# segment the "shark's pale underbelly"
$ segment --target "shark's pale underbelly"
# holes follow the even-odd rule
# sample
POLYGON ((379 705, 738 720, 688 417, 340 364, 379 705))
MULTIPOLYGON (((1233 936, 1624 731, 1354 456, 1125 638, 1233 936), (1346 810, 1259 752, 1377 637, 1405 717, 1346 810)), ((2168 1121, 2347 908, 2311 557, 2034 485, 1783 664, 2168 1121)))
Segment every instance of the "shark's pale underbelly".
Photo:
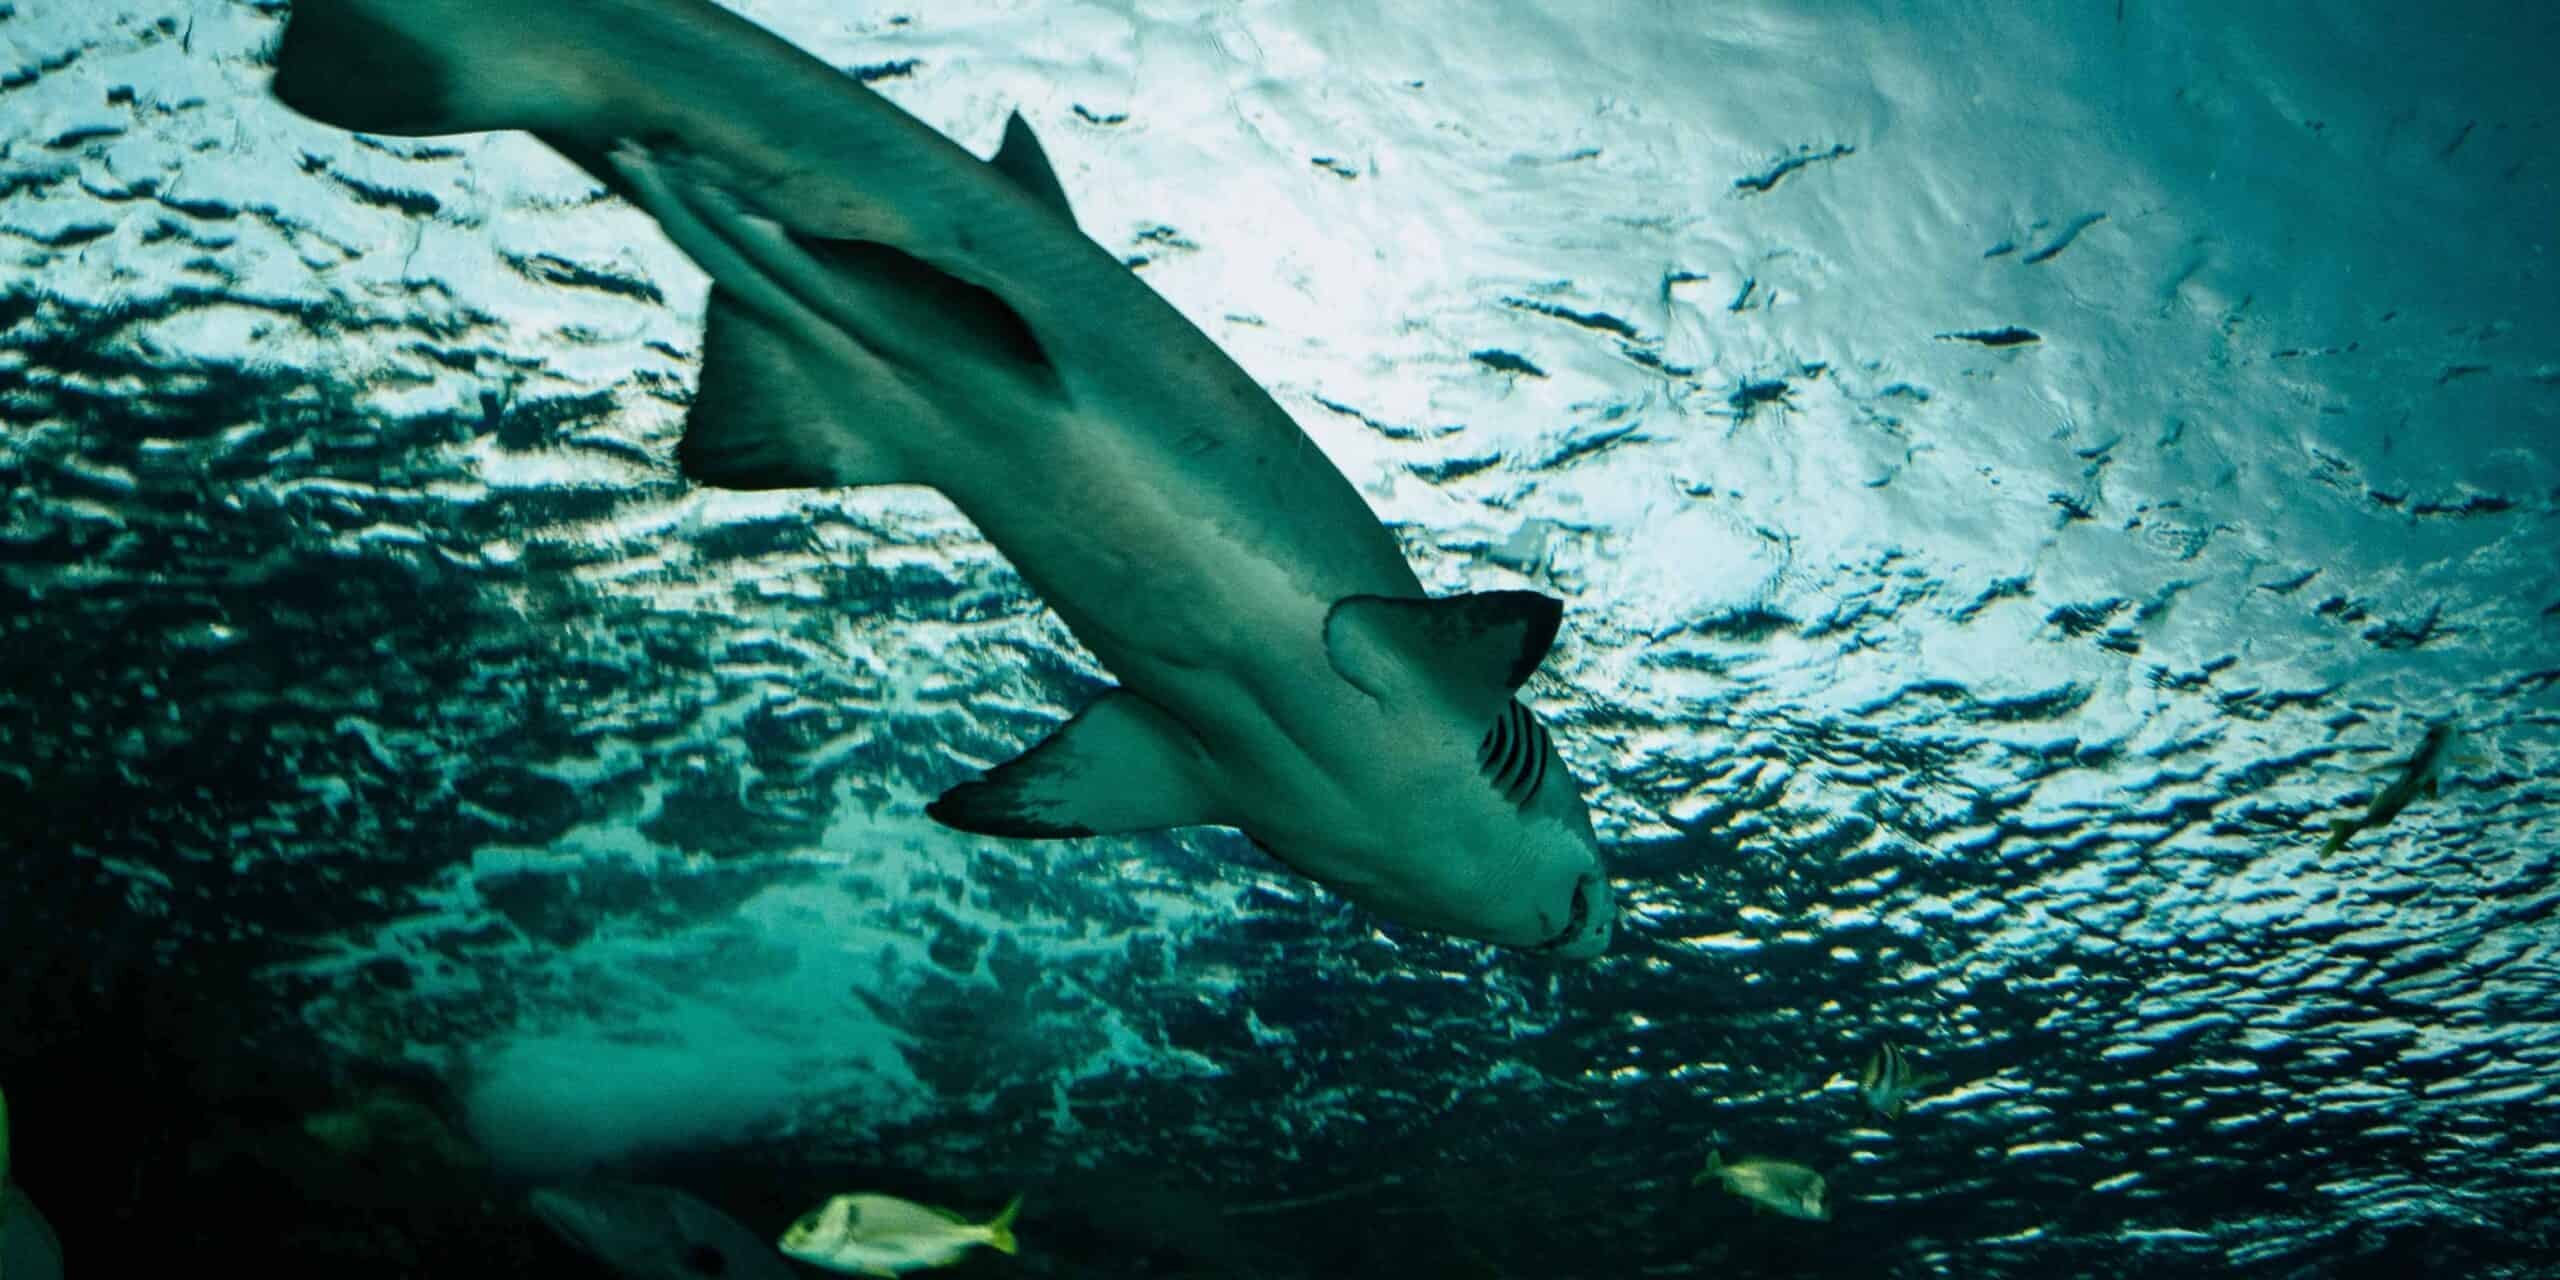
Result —
MULTIPOLYGON (((1350 595, 1421 595, 1421 587, 1386 531, 1309 441, 1279 441, 1260 462, 1243 446, 1181 455, 1140 426, 1082 421, 1054 424, 1054 438, 987 442, 970 469, 937 476, 943 488, 1112 674, 1207 737, 1271 731, 1298 738, 1314 731, 1303 719, 1339 720, 1357 694, 1330 672, 1323 650, 1323 619, 1335 601, 1350 595)), ((1270 405, 1272 430, 1297 431, 1286 415, 1270 405)))

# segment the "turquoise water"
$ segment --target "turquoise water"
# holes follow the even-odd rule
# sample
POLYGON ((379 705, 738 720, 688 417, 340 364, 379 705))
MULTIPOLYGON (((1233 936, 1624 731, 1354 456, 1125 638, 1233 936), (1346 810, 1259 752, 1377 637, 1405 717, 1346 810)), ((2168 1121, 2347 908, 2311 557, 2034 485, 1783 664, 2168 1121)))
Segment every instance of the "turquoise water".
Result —
POLYGON ((2131 2, 1992 21, 1955 5, 1479 6, 1459 21, 1354 5, 951 5, 905 16, 772 2, 748 11, 984 155, 1015 107, 1039 129, 1083 225, 1268 386, 1394 531, 1432 591, 1534 588, 1566 601, 1563 640, 1525 692, 1586 787, 1624 914, 1607 957, 1568 967, 1381 923, 1214 830, 1050 844, 963 837, 924 818, 924 801, 1038 740, 1109 678, 949 505, 917 489, 727 494, 688 486, 670 461, 699 363, 703 278, 639 215, 528 138, 369 139, 295 118, 264 93, 281 5, 16 2, 0 32, 0 840, 0 1012, 16 1171, 82 1276, 232 1255, 497 1275, 593 1271, 522 1206, 527 1188, 594 1171, 682 1186, 767 1236, 839 1190, 886 1190, 981 1217, 1026 1193, 1019 1260, 976 1255, 959 1275, 2528 1275, 2555 1246, 2553 878, 2560 672, 2560 337, 2548 280, 2554 147, 2539 60, 2552 20, 2496 6, 2348 6, 2319 20, 2131 2), (1829 1180, 1830 1222, 1770 1216, 1691 1180, 1710 1150, 1802 1162, 1829 1180), (2480 748, 2391 825, 2319 852, 2440 716, 2480 748), (1863 1110, 1855 1077, 1886 1038, 1950 1078, 1892 1123, 1863 1110))

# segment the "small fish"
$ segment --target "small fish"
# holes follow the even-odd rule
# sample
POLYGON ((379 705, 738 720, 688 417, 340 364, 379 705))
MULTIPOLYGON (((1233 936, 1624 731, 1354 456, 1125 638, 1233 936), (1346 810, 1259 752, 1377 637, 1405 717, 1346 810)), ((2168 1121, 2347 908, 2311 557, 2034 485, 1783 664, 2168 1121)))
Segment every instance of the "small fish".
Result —
POLYGON ((2373 797, 2363 815, 2336 820, 2322 854, 2337 853, 2356 833, 2388 824, 2422 794, 2431 799, 2437 797, 2441 778, 2448 762, 2471 764, 2486 763, 2486 756, 2463 748, 2463 734, 2449 720, 2431 723, 2414 754, 2396 766, 2399 776, 2373 797))
POLYGON ((1704 1171, 1693 1180, 1693 1186, 1716 1180, 1729 1192, 1756 1205, 1789 1217, 1812 1221, 1829 1220, 1825 1183, 1819 1172, 1790 1162, 1749 1157, 1726 1165, 1717 1152, 1710 1152, 1704 1171))
POLYGON ((5 1093, 0 1093, 0 1276, 17 1280, 60 1280, 63 1274, 61 1246, 47 1220, 9 1178, 8 1117, 5 1093))
POLYGON ((883 1195, 843 1193, 801 1217, 784 1234, 779 1245, 784 1254, 807 1263, 853 1274, 893 1277, 907 1271, 943 1266, 956 1262, 974 1246, 983 1244, 1009 1255, 1017 1252, 1012 1226, 1021 1204, 1019 1195, 991 1221, 975 1225, 950 1212, 883 1195))
POLYGON ((1882 1042, 1870 1055, 1858 1081, 1859 1094, 1872 1110, 1888 1118, 1898 1118, 1907 1110, 1912 1098, 1946 1078, 1941 1074, 1915 1071, 1905 1051, 1891 1042, 1882 1042))

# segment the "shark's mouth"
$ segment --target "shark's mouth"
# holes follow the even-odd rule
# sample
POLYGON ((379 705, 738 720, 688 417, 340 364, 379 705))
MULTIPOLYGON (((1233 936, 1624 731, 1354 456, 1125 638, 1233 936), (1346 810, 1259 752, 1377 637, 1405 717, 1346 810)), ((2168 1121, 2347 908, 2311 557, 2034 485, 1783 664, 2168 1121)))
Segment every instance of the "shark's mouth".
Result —
POLYGON ((1577 883, 1571 900, 1568 923, 1557 934, 1545 941, 1528 946, 1526 950, 1540 953, 1555 950, 1575 940, 1581 933, 1588 922, 1590 912, 1589 897, 1590 881, 1587 877, 1577 883))

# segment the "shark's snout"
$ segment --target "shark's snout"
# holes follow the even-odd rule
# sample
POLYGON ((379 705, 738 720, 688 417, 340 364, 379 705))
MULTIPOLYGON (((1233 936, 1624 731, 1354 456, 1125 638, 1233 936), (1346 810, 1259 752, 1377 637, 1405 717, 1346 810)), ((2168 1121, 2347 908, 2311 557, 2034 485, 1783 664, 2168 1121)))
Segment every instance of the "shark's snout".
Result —
POLYGON ((1578 879, 1573 890, 1565 926, 1552 938, 1532 949, 1572 960, 1589 960, 1604 953, 1612 936, 1615 912, 1614 901, 1605 878, 1597 874, 1586 874, 1578 879))

